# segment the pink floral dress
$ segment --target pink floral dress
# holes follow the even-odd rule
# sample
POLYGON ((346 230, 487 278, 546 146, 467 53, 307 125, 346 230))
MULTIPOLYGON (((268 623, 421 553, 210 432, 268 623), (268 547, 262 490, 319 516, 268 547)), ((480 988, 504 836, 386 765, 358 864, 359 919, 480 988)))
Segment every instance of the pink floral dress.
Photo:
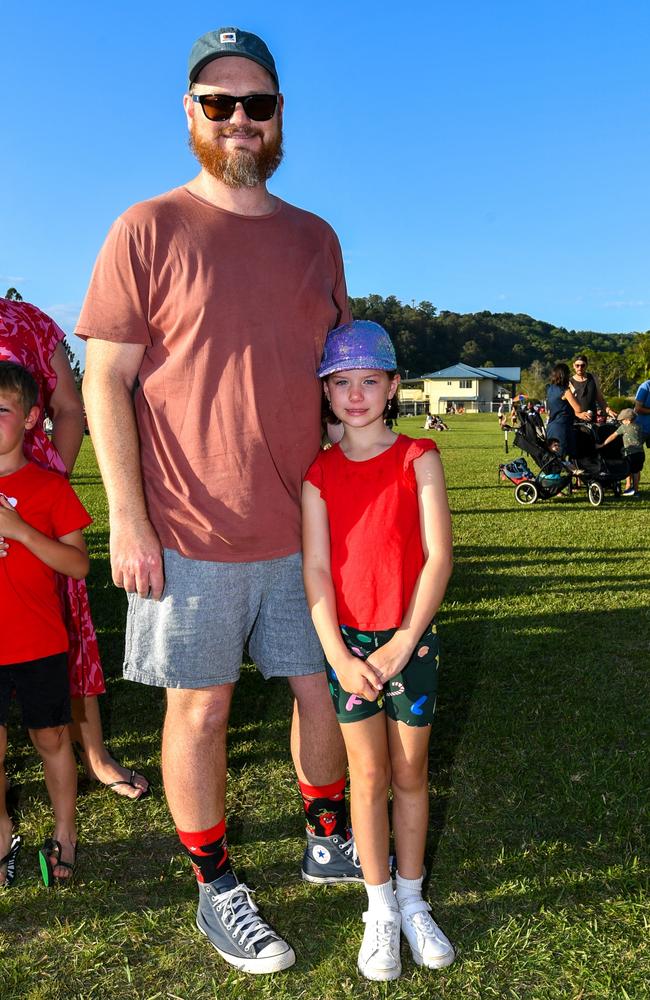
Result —
MULTIPOLYGON (((51 365, 51 360, 58 343, 64 339, 64 333, 51 318, 29 303, 12 301, 0 298, 0 360, 17 362, 27 368, 38 383, 41 412, 36 425, 26 433, 24 445, 25 456, 44 467, 66 475, 64 463, 45 432, 43 424, 58 379, 51 365)), ((68 656, 71 697, 97 696, 106 690, 94 626, 91 617, 85 580, 78 581, 61 576, 59 580, 61 597, 70 643, 68 656)))

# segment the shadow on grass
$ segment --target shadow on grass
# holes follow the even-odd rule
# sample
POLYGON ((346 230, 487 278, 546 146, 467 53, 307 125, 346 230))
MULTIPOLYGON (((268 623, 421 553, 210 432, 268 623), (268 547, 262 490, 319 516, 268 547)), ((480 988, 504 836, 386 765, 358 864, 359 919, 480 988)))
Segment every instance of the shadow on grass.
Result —
MULTIPOLYGON (((462 547, 445 608, 439 619, 442 654, 441 684, 430 749, 432 796, 427 868, 434 868, 443 835, 450 849, 472 854, 474 887, 483 885, 483 873, 504 843, 522 847, 554 839, 565 844, 561 865, 570 865, 590 852, 590 843, 601 843, 603 858, 623 858, 630 852, 645 852, 648 796, 643 793, 650 725, 644 708, 648 701, 647 658, 650 645, 638 607, 598 610, 599 595, 611 595, 616 564, 624 555, 613 550, 593 556, 582 549, 549 549, 547 559, 564 568, 565 576, 551 575, 547 587, 557 601, 557 593, 567 593, 563 611, 535 611, 513 614, 478 614, 453 605, 497 595, 506 601, 540 585, 521 576, 529 550, 533 564, 540 562, 531 549, 504 546, 494 548, 462 547), (611 561, 613 580, 589 585, 588 569, 591 559, 600 564, 611 561), (589 590, 591 611, 584 611, 584 596, 577 611, 571 610, 571 594, 589 590), (476 568, 496 555, 500 562, 487 579, 476 568), (565 572, 572 556, 581 559, 574 575, 565 572)), ((520 877, 531 877, 529 859, 521 855, 520 877)), ((554 902, 555 890, 535 897, 538 902, 554 902)), ((647 590, 650 578, 647 574, 633 584, 647 590)), ((596 885, 596 875, 585 883, 596 885)))
MULTIPOLYGON (((581 902, 632 891, 638 879, 629 857, 643 849, 647 734, 647 650, 640 655, 640 611, 636 608, 575 610, 522 612, 508 614, 508 600, 531 586, 521 574, 528 562, 539 566, 539 552, 530 547, 504 546, 459 546, 456 571, 440 621, 442 664, 439 702, 431 740, 431 782, 434 789, 427 853, 434 899, 458 899, 438 908, 453 934, 472 922, 471 938, 508 916, 561 905, 566 896, 581 902), (499 618, 468 610, 467 603, 488 595, 504 598, 504 610, 499 618), (578 644, 579 655, 567 655, 567 643, 578 644), (479 570, 489 566, 489 580, 479 570)), ((264 682, 253 667, 246 665, 234 700, 229 738, 232 804, 229 814, 229 838, 246 878, 273 900, 280 885, 297 886, 302 840, 302 811, 289 762, 290 695, 285 682, 264 682)), ((55 897, 54 911, 62 918, 78 919, 79 896, 97 879, 100 892, 88 894, 82 908, 108 914, 170 907, 194 901, 196 891, 174 835, 157 832, 164 823, 170 829, 158 777, 156 797, 129 814, 130 805, 113 806, 143 827, 135 836, 119 831, 104 841, 90 839, 83 847, 79 890, 55 897)), ((110 583, 107 560, 98 560, 95 597, 101 601, 101 644, 111 697, 100 701, 107 737, 129 761, 158 754, 165 692, 120 680, 125 599, 110 583)), ((544 563, 561 571, 574 559, 580 568, 560 581, 568 596, 588 576, 590 561, 615 566, 620 554, 611 549, 594 555, 576 546, 545 549, 544 563)), ((289 924, 303 929, 326 901, 324 890, 312 890, 314 897, 277 909, 289 924)), ((23 908, 20 895, 9 920, 23 930, 41 927, 48 903, 29 899, 23 908)), ((362 901, 351 896, 326 896, 345 912, 361 911, 362 901)), ((13 729, 15 757, 22 763, 34 752, 13 729)), ((43 788, 27 780, 25 798, 45 798, 43 788)), ((551 570, 550 586, 557 588, 559 573, 551 570)))

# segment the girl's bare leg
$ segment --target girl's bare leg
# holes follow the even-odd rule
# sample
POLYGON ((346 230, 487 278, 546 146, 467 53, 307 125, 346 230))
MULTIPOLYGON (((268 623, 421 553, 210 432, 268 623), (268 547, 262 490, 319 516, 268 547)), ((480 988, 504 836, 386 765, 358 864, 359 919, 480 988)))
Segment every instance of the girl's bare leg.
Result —
MULTIPOLYGON (((116 782, 127 781, 131 770, 122 766, 111 757, 104 743, 100 712, 97 696, 73 698, 71 702, 73 719, 71 730, 72 741, 78 745, 83 755, 83 762, 88 776, 106 785, 116 782)), ((148 788, 148 782, 145 777, 136 773, 134 779, 135 787, 122 783, 112 790, 125 797, 137 800, 148 788)))
POLYGON ((428 750, 431 727, 411 727, 388 719, 388 741, 392 774, 393 807, 392 820, 395 849, 400 874, 406 879, 420 879, 422 872, 429 815, 428 750))
POLYGON ((388 864, 389 848, 388 791, 391 778, 385 713, 381 712, 371 718, 342 725, 341 729, 347 752, 350 777, 350 795, 352 826, 365 882, 370 885, 382 885, 390 879, 388 864))

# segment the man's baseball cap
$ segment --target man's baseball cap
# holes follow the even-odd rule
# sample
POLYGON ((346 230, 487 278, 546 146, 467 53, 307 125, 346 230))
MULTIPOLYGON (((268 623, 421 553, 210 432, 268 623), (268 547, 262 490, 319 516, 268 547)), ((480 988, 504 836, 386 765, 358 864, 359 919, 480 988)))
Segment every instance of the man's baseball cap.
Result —
POLYGON ((617 418, 619 421, 628 420, 635 420, 636 414, 633 408, 623 408, 618 414, 617 418))
POLYGON ((241 30, 235 27, 222 27, 201 36, 194 44, 189 57, 188 74, 190 84, 194 83, 202 68, 213 60, 227 56, 236 56, 249 59, 257 63, 269 72, 279 89, 279 81, 274 59, 264 41, 255 34, 241 30))
POLYGON ((369 321, 357 320, 334 329, 327 335, 322 360, 317 375, 322 378, 336 372, 357 369, 367 369, 393 371, 397 368, 396 355, 388 333, 379 324, 369 321))

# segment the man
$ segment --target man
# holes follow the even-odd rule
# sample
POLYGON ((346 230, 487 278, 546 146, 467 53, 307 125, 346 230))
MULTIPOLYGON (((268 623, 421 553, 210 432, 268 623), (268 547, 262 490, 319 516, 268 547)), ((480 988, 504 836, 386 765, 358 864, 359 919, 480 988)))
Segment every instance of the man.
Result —
POLYGON ((591 413, 591 417, 594 421, 599 407, 612 417, 616 416, 615 412, 609 407, 604 397, 598 380, 595 375, 587 371, 588 359, 586 355, 582 354, 576 357, 573 363, 573 374, 569 380, 570 386, 573 394, 580 406, 581 411, 591 413))
POLYGON ((248 888, 237 881, 230 864, 225 833, 226 736, 230 707, 245 642, 264 677, 287 676, 294 696, 291 748, 307 815, 308 845, 303 861, 303 878, 324 883, 360 878, 345 813, 345 757, 323 670, 323 657, 308 615, 301 577, 299 501, 302 477, 319 447, 320 386, 315 376, 327 331, 350 319, 340 248, 334 232, 323 221, 272 196, 265 185, 282 158, 282 99, 274 60, 262 39, 231 26, 206 34, 193 45, 189 61, 189 92, 183 97, 191 145, 202 169, 187 185, 132 207, 115 222, 97 261, 76 333, 88 340, 84 393, 90 426, 109 501, 113 580, 129 593, 125 677, 168 689, 162 751, 163 776, 168 805, 199 882, 198 926, 227 961, 245 971, 270 974, 294 963, 294 952, 259 915, 248 888))
POLYGON ((645 446, 650 448, 650 378, 639 385, 636 393, 634 411, 637 415, 638 422, 643 432, 645 446))

